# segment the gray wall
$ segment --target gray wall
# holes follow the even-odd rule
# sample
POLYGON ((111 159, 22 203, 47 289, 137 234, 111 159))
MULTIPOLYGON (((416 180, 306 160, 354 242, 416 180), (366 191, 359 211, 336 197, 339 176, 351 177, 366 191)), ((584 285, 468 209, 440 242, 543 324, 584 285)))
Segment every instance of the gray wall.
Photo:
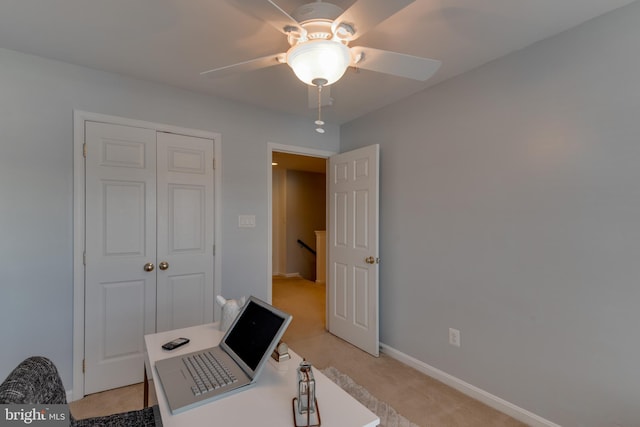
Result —
POLYGON ((272 275, 283 275, 287 272, 286 267, 286 195, 286 170, 276 167, 272 169, 272 275))
POLYGON ((638 366, 640 313, 640 5, 636 2, 386 108, 341 127, 341 151, 375 143, 381 145, 381 260, 380 269, 381 341, 394 348, 562 426, 640 426, 640 370, 638 366), (461 348, 448 345, 448 327, 461 330, 461 348))
POLYGON ((316 134, 308 120, 266 111, 170 87, 0 49, 0 290, 0 342, 6 343, 0 351, 0 377, 4 378, 14 366, 27 356, 37 354, 48 356, 57 364, 67 390, 72 386, 72 320, 73 142, 73 109, 222 133, 222 219, 222 246, 217 252, 222 258, 222 292, 229 298, 252 294, 266 299, 270 280, 267 274, 268 245, 267 172, 271 165, 267 153, 267 142, 304 146, 327 151, 339 151, 338 126, 328 126, 325 135, 316 134), (257 226, 252 229, 238 229, 238 214, 255 214, 257 226))
POLYGON ((298 244, 296 240, 300 239, 314 250, 316 249, 316 240, 315 231, 326 229, 326 178, 325 174, 291 170, 287 170, 286 175, 286 259, 287 273, 298 273, 307 280, 316 281, 316 256, 298 244))
POLYGON ((273 171, 272 180, 273 188, 272 192, 273 210, 273 267, 272 271, 274 275, 286 275, 298 273, 307 280, 316 280, 316 257, 297 243, 298 238, 302 240, 315 250, 316 246, 315 231, 326 229, 326 174, 284 169, 276 167, 273 171))

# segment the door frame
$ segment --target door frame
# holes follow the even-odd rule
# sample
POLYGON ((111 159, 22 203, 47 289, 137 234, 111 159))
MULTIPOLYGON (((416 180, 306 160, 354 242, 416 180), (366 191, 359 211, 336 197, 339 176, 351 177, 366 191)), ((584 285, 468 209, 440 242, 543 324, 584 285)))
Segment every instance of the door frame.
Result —
MULTIPOLYGON (((327 159, 338 152, 314 149, 305 147, 286 145, 268 142, 267 145, 267 155, 266 164, 268 165, 267 180, 267 197, 268 205, 267 209, 268 215, 267 222, 268 226, 267 259, 267 294, 268 302, 272 304, 272 294, 273 256, 272 252, 273 246, 273 213, 272 164, 271 166, 273 152, 282 152, 292 154, 322 158, 327 159)), ((328 212, 329 214, 328 194, 327 192, 326 209, 326 223, 328 224, 329 219, 328 212)), ((328 169, 325 173, 328 180, 328 169)), ((328 304, 326 309, 329 309, 328 304)))
MULTIPOLYGON (((93 121, 135 127, 152 129, 156 131, 173 133, 209 139, 214 140, 214 156, 215 160, 214 179, 214 295, 220 294, 221 290, 221 200, 222 164, 221 133, 212 132, 179 127, 158 123, 138 120, 78 110, 74 110, 73 115, 73 293, 73 363, 72 367, 73 379, 72 395, 69 400, 73 401, 84 397, 84 380, 83 367, 85 340, 85 294, 84 290, 85 280, 83 256, 85 249, 85 166, 83 151, 83 146, 85 139, 85 121, 93 121)), ((219 313, 213 300, 214 317, 219 319, 219 313)))

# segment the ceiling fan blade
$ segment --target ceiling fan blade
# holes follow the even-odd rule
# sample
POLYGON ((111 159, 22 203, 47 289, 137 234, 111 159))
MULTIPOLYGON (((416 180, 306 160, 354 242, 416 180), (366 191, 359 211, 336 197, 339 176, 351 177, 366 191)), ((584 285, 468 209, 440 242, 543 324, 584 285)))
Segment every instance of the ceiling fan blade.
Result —
POLYGON ((341 24, 345 24, 349 26, 354 30, 354 34, 348 39, 354 40, 361 36, 374 27, 386 19, 415 1, 415 0, 358 0, 333 22, 333 30, 341 24))
POLYGON ((351 66, 364 69, 398 76, 412 79, 424 81, 431 77, 438 69, 441 65, 441 61, 399 53, 358 46, 351 48, 353 60, 351 66))
POLYGON ((296 31, 302 33, 306 32, 305 31, 298 22, 272 0, 236 0, 236 3, 240 5, 246 12, 268 23, 281 32, 287 34, 291 31, 296 31))
POLYGON ((200 75, 205 75, 215 78, 237 73, 251 71, 276 65, 287 62, 285 59, 286 53, 278 53, 230 65, 209 70, 200 73, 200 75))
MULTIPOLYGON (((308 108, 313 109, 318 109, 318 87, 308 85, 308 108)), ((322 107, 329 106, 333 105, 333 100, 330 93, 330 86, 324 86, 322 89, 320 102, 322 107)))

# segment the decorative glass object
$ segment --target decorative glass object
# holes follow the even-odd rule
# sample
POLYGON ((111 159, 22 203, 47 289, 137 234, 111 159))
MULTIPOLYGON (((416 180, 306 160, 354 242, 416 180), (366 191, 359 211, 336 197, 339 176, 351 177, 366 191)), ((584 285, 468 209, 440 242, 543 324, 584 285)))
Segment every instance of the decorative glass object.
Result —
POLYGON ((320 416, 316 396, 316 386, 311 363, 303 360, 300 365, 297 371, 298 385, 298 395, 293 401, 294 423, 296 427, 313 427, 320 426, 320 416))

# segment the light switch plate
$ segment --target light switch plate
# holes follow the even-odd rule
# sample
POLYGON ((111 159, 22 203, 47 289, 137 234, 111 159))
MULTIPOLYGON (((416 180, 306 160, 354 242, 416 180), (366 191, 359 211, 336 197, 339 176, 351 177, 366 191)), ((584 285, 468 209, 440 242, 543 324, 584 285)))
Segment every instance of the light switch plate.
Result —
POLYGON ((254 228, 256 225, 256 219, 255 215, 239 215, 238 220, 238 227, 241 228, 254 228))

